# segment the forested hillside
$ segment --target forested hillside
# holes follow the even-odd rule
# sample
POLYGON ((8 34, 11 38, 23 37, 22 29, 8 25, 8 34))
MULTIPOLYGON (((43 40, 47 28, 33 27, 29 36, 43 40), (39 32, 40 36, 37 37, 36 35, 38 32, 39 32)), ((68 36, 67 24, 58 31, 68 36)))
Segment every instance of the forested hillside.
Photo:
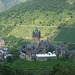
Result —
POLYGON ((0 23, 5 24, 18 24, 22 25, 20 24, 25 25, 42 25, 42 26, 44 25, 51 26, 49 25, 54 26, 64 25, 62 26, 68 25, 66 26, 73 25, 74 27, 75 21, 75 0, 29 0, 25 2, 17 5, 13 7, 8 10, 4 11, 5 12, 0 13, 0 23))
POLYGON ((25 0, 0 0, 0 11, 10 8, 19 3, 22 2, 27 1, 25 0))
MULTIPOLYGON (((2 12, 0 12, 0 34, 3 40, 5 41, 6 45, 10 51, 10 54, 14 55, 12 60, 9 56, 6 61, 7 62, 0 63, 0 75, 75 75, 75 61, 69 60, 70 59, 66 56, 65 58, 59 58, 57 54, 57 60, 53 60, 49 59, 46 61, 38 61, 34 60, 33 62, 27 61, 26 58, 23 60, 19 58, 19 53, 17 49, 20 48, 24 48, 25 50, 25 45, 28 44, 32 43, 32 32, 36 29, 34 28, 38 27, 38 29, 41 33, 41 37, 42 41, 46 40, 48 37, 50 41, 54 46, 55 44, 61 46, 61 44, 63 44, 67 51, 72 49, 73 51, 75 48, 75 44, 71 44, 74 43, 75 43, 75 34, 74 36, 75 29, 72 27, 75 26, 75 0, 26 0, 28 1, 19 4, 2 12), (63 28, 63 26, 68 26, 65 28, 63 28), (70 42, 70 44, 69 44, 65 42, 70 42), (59 33, 58 36, 57 33, 58 33, 59 33), (55 38, 55 40, 52 39, 55 38), (58 42, 53 42, 56 41, 58 42), (70 25, 70 29, 69 27, 70 25), (57 36, 56 38, 56 34, 57 36)), ((3 10, 5 9, 2 1, 25 1, 23 0, 0 0, 0 9, 3 10)), ((13 4, 11 4, 7 6, 9 7, 13 4)), ((9 2, 6 3, 9 4, 9 2)), ((8 7, 6 6, 5 6, 6 8, 8 7)))
MULTIPOLYGON (((25 43, 26 41, 26 45, 28 43, 32 43, 30 42, 29 41, 31 40, 32 40, 32 35, 33 29, 34 31, 37 25, 40 26, 44 26, 42 27, 38 27, 38 28, 41 32, 41 39, 46 40, 48 36, 49 37, 50 37, 54 35, 55 37, 54 32, 57 32, 58 31, 57 27, 52 28, 50 27, 45 27, 48 26, 59 26, 60 29, 62 25, 63 26, 75 26, 75 0, 26 0, 28 1, 19 4, 11 8, 0 13, 0 34, 5 41, 7 46, 11 47, 18 46, 16 47, 21 47, 25 45, 25 43), (31 28, 30 26, 29 26, 27 25, 31 25, 31 28), (32 27, 32 24, 33 25, 35 26, 32 27), (29 40, 26 39, 30 39, 30 40, 28 41, 29 40), (27 26, 29 27, 26 27, 27 26)), ((71 39, 73 39, 72 37, 71 39)), ((70 42, 72 42, 71 40, 70 42)))
POLYGON ((58 60, 50 60, 50 59, 46 61, 40 61, 42 62, 38 61, 34 61, 32 62, 20 59, 16 59, 15 61, 9 61, 11 62, 8 61, 3 64, 0 64, 0 75, 75 75, 75 61, 65 60, 64 59, 58 60))

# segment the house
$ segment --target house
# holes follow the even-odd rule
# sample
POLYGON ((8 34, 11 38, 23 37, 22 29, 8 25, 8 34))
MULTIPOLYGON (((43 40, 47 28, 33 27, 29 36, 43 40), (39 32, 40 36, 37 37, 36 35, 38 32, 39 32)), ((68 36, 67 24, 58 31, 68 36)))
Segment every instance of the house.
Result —
POLYGON ((43 61, 45 61, 50 58, 51 59, 56 59, 57 57, 55 53, 55 52, 50 53, 52 52, 47 52, 49 53, 41 54, 36 54, 36 60, 43 61))
POLYGON ((75 62, 75 51, 74 50, 70 50, 70 51, 63 54, 63 57, 66 58, 66 55, 69 59, 70 60, 74 60, 75 62))
POLYGON ((75 51, 74 50, 70 50, 68 54, 69 54, 69 59, 74 60, 75 60, 75 51))
POLYGON ((6 60, 8 56, 9 56, 13 57, 12 56, 10 53, 9 55, 9 51, 7 47, 3 47, 1 48, 0 49, 0 62, 2 62, 6 60))
POLYGON ((5 45, 5 41, 3 40, 2 39, 0 35, 0 48, 4 47, 5 45))
POLYGON ((64 47, 58 46, 55 45, 53 48, 54 52, 55 50, 55 53, 59 55, 59 57, 62 57, 64 53, 65 54, 66 53, 66 49, 64 47))

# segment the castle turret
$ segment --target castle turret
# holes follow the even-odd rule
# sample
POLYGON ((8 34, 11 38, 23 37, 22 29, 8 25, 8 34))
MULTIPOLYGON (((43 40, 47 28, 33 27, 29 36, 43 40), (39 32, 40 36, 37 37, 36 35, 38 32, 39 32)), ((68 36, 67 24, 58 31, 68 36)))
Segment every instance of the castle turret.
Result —
POLYGON ((40 39, 40 30, 39 32, 37 26, 34 32, 33 30, 33 40, 34 48, 38 49, 37 48, 39 47, 40 39))

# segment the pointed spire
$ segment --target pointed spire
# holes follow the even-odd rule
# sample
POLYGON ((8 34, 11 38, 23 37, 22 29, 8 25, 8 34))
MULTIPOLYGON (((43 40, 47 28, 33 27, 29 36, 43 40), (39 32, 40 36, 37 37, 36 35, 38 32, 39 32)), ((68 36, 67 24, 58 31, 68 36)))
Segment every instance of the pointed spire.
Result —
POLYGON ((38 30, 37 26, 35 31, 39 31, 38 30))
POLYGON ((35 33, 36 35, 38 32, 38 28, 36 26, 35 33))

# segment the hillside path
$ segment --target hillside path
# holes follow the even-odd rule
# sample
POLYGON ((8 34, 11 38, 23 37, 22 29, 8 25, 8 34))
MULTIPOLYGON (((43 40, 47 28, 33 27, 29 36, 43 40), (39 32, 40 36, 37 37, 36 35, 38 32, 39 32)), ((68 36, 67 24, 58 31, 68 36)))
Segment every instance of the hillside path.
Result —
MULTIPOLYGON (((57 28, 59 26, 44 26, 32 25, 22 25, 16 24, 16 26, 28 27, 56 27, 57 28)), ((14 24, 1 24, 4 25, 8 25, 12 26, 14 24)))

